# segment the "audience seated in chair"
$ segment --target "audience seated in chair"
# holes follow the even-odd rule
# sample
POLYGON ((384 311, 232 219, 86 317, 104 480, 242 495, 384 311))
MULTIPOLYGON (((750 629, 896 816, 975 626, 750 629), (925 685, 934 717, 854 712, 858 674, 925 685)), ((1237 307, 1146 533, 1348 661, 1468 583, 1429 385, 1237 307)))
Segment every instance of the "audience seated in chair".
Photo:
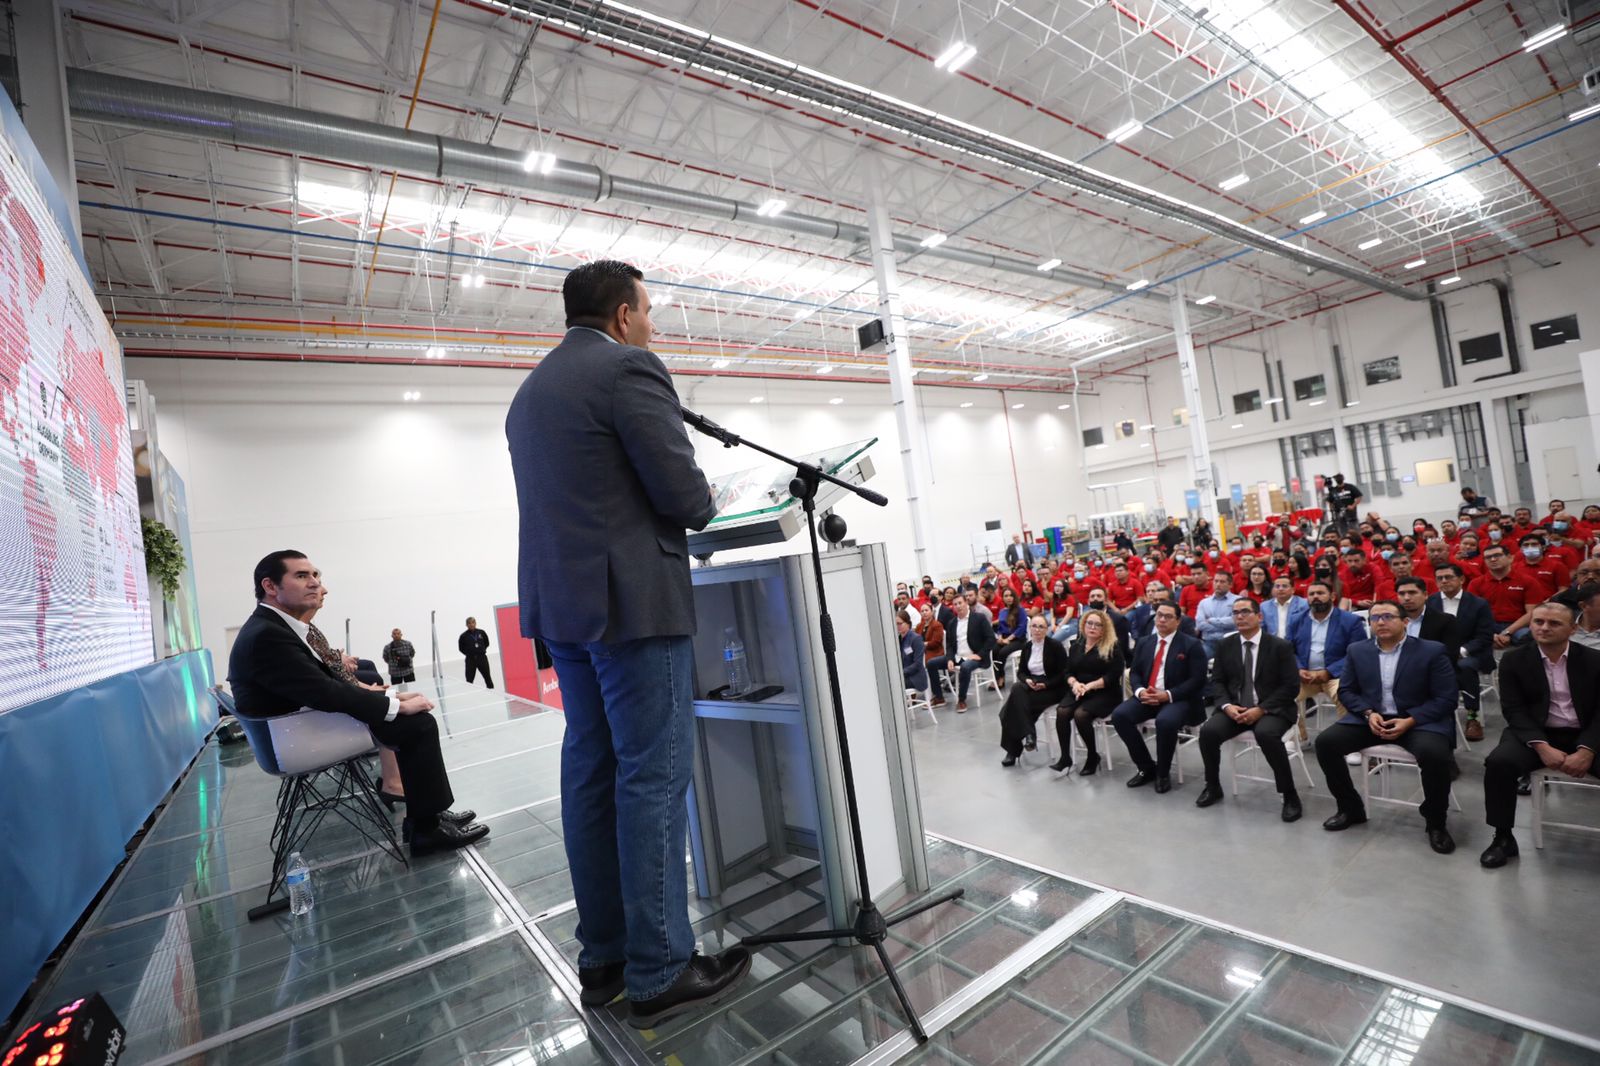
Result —
POLYGON ((1197 724, 1203 719, 1207 656, 1201 641, 1180 632, 1177 607, 1165 603, 1156 610, 1154 633, 1139 643, 1132 657, 1130 681, 1136 685, 1133 697, 1120 704, 1110 717, 1138 772, 1126 784, 1131 788, 1154 782, 1158 793, 1170 791, 1171 764, 1177 750, 1179 733, 1184 726, 1197 724), (1157 756, 1153 761, 1138 726, 1151 719, 1156 720, 1157 756))
POLYGON ((1110 620, 1103 611, 1090 610, 1083 617, 1078 635, 1067 647, 1066 693, 1057 707, 1056 725, 1060 755, 1051 768, 1059 772, 1070 770, 1073 764, 1071 753, 1071 731, 1076 728, 1086 753, 1080 776, 1096 774, 1100 760, 1094 732, 1095 721, 1110 715, 1122 700, 1125 657, 1110 620))
POLYGON ((1032 750, 1036 745, 1035 727, 1041 712, 1058 702, 1066 691, 1069 652, 1059 642, 1049 639, 1048 625, 1043 617, 1037 615, 1028 621, 1025 641, 1018 653, 1016 685, 1006 697, 1000 713, 1001 731, 1000 743, 1005 753, 1002 766, 1013 767, 1023 749, 1032 750))

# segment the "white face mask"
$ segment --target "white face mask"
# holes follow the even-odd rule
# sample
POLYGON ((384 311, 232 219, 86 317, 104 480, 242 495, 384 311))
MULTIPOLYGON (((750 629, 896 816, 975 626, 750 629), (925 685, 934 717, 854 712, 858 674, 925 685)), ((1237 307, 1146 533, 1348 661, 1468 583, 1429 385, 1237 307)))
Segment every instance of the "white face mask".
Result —
POLYGON ((1489 532, 1489 536, 1492 542, 1499 542, 1502 538, 1502 531, 1498 529, 1491 529, 1489 532))
POLYGON ((1536 562, 1540 559, 1541 553, 1540 549, 1532 547, 1522 549, 1523 557, 1530 562, 1536 562))
POLYGON ((1154 563, 1147 562, 1144 567, 1146 573, 1155 572, 1156 567, 1154 563))

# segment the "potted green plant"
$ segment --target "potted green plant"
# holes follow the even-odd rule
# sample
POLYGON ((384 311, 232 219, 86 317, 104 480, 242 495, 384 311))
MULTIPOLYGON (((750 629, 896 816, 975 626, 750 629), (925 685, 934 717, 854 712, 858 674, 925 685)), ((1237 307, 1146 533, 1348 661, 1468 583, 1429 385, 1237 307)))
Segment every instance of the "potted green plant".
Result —
POLYGON ((175 600, 179 586, 179 580, 187 565, 181 543, 173 532, 160 521, 146 517, 141 519, 145 558, 148 574, 160 583, 165 601, 175 600))

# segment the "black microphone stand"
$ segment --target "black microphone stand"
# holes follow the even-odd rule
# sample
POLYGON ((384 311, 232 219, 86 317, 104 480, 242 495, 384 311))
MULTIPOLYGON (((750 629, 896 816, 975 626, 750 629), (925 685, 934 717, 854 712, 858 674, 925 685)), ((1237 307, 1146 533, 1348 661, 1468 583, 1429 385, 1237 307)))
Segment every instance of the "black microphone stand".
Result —
MULTIPOLYGON (((789 487, 792 495, 801 502, 806 518, 820 617, 819 621, 836 731, 839 743, 848 820, 860 893, 855 920, 852 927, 808 932, 764 934, 742 938, 744 946, 802 942, 850 940, 856 945, 870 947, 876 952, 918 1043, 929 1039, 884 946, 889 928, 935 907, 964 896, 964 888, 954 889, 887 916, 876 908, 870 890, 836 654, 836 640, 826 600, 815 512, 815 495, 823 480, 844 488, 879 506, 886 506, 887 498, 862 486, 849 483, 817 467, 756 444, 685 408, 682 413, 686 422, 729 447, 745 446, 797 469, 789 487)), ((845 532, 844 520, 831 514, 825 521, 830 544, 843 539, 845 532)))

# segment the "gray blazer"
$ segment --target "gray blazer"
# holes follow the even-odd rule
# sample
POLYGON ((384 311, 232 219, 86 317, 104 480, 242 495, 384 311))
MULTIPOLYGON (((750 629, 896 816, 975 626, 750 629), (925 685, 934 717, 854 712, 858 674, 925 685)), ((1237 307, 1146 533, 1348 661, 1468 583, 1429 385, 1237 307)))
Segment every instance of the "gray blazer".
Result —
POLYGON ((575 328, 529 373, 509 408, 506 429, 520 512, 518 585, 522 635, 563 642, 617 642, 654 636, 692 635, 695 627, 685 528, 703 529, 716 512, 707 480, 697 464, 681 415, 680 402, 662 360, 645 349, 619 344, 592 330, 575 328))

